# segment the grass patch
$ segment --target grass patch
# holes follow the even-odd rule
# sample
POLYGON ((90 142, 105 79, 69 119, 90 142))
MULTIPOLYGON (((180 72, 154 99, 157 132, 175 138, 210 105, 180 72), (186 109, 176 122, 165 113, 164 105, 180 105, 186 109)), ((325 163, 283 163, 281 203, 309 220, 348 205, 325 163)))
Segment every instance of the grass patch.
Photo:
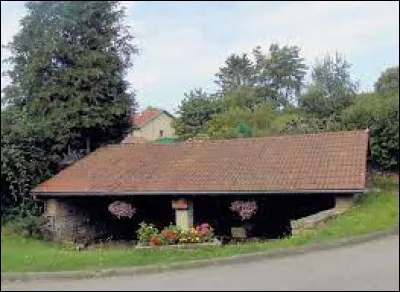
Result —
POLYGON ((129 247, 107 247, 77 251, 72 246, 40 241, 30 238, 25 238, 8 233, 6 229, 1 231, 1 272, 49 271, 89 269, 98 269, 116 267, 136 266, 161 263, 169 263, 179 261, 229 256, 311 243, 321 242, 332 239, 364 234, 398 225, 399 219, 399 185, 390 183, 386 180, 375 182, 382 191, 369 193, 362 197, 356 206, 339 217, 330 221, 321 229, 311 232, 295 235, 289 238, 261 243, 250 243, 219 247, 200 247, 192 250, 180 251, 172 249, 162 250, 139 250, 129 247))

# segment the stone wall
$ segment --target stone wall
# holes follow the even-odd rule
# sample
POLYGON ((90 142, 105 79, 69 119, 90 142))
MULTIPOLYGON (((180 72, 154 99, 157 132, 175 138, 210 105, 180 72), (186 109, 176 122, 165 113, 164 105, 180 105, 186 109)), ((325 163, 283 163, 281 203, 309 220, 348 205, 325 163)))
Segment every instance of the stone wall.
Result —
POLYGON ((48 219, 47 228, 50 232, 54 240, 72 241, 78 243, 86 243, 95 239, 99 231, 92 219, 89 212, 71 199, 57 199, 53 198, 45 201, 45 211, 43 215, 48 219))
POLYGON ((312 230, 316 228, 323 223, 331 219, 335 218, 335 217, 351 208, 356 202, 360 195, 361 194, 352 194, 350 195, 339 195, 335 196, 335 204, 334 208, 328 209, 296 220, 292 220, 291 223, 292 234, 296 234, 301 231, 308 230, 312 230))
POLYGON ((163 131, 163 137, 172 137, 175 135, 175 131, 173 127, 172 129, 171 123, 174 119, 164 113, 163 113, 153 120, 150 121, 141 127, 140 129, 134 130, 133 135, 137 137, 143 137, 147 139, 148 140, 153 140, 159 138, 160 138, 160 131, 163 131))

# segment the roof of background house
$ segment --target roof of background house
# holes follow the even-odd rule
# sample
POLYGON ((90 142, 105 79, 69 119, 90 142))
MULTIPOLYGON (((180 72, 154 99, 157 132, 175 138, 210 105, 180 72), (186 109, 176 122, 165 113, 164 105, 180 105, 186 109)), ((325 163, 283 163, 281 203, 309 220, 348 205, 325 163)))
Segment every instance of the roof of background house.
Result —
POLYGON ((134 194, 223 193, 248 193, 331 192, 346 192, 363 191, 365 187, 366 165, 369 136, 369 131, 349 131, 312 134, 292 135, 226 140, 215 140, 179 143, 180 144, 132 144, 108 146, 97 150, 34 189, 33 193, 40 195, 88 195, 134 194))
POLYGON ((168 112, 167 111, 152 107, 149 107, 140 113, 136 113, 132 115, 131 116, 131 123, 136 127, 141 127, 150 121, 157 117, 163 113, 173 118, 173 115, 168 112))

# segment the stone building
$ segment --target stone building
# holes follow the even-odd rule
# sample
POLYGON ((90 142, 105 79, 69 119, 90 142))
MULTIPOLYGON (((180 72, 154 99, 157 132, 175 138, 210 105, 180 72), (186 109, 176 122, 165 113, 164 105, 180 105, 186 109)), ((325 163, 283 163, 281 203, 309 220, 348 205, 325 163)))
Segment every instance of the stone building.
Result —
POLYGON ((231 213, 229 206, 233 200, 256 200, 260 206, 254 219, 255 233, 273 237, 291 232, 302 224, 290 224, 302 218, 328 210, 340 212, 349 207, 365 191, 367 160, 369 153, 369 131, 350 131, 313 134, 276 136, 227 140, 210 140, 169 144, 124 144, 107 146, 97 150, 33 189, 33 194, 44 201, 46 206, 44 215, 49 218, 49 227, 55 239, 64 239, 77 241, 94 239, 103 235, 124 238, 133 237, 140 221, 150 222, 161 228, 173 222, 185 229, 202 222, 208 222, 214 227, 217 235, 226 235, 240 223, 231 213), (130 220, 117 220, 108 211, 106 206, 117 200, 129 202, 138 210, 130 220))
POLYGON ((172 128, 171 123, 175 117, 167 111, 151 107, 149 107, 142 112, 137 114, 133 114, 131 118, 132 128, 132 133, 126 136, 122 142, 123 144, 140 143, 153 140, 160 138, 171 138, 175 136, 175 130, 172 128))

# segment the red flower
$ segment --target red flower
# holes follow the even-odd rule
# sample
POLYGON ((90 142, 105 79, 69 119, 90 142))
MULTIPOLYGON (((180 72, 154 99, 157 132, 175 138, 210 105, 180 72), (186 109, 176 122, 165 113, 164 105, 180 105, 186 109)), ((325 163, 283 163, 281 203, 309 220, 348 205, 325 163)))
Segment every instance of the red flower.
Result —
POLYGON ((159 245, 161 243, 159 238, 155 236, 153 236, 150 240, 151 244, 155 245, 159 245))

